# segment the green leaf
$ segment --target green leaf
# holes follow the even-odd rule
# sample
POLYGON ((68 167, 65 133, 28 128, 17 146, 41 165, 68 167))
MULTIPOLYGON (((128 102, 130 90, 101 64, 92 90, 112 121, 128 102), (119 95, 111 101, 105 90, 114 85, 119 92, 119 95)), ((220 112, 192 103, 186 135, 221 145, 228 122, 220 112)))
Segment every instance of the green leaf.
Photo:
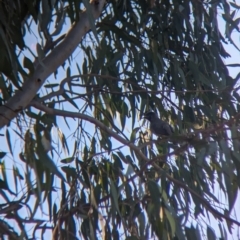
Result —
POLYGON ((58 134, 59 139, 60 137, 60 141, 64 150, 69 154, 69 150, 66 138, 64 134, 63 133, 60 128, 57 128, 58 134))
POLYGON ((23 60, 23 66, 29 70, 29 75, 32 75, 34 72, 34 66, 32 62, 29 58, 25 56, 23 60))
POLYGON ((208 240, 216 240, 216 237, 215 233, 211 227, 207 226, 207 236, 208 240))
POLYGON ((24 180, 24 178, 19 171, 19 169, 18 168, 14 166, 13 168, 13 172, 14 180, 15 184, 16 192, 18 192, 18 179, 23 180, 24 180))
POLYGON ((239 63, 236 63, 232 64, 226 64, 227 67, 240 67, 240 64, 239 63))
POLYGON ((6 130, 6 134, 8 146, 11 153, 13 155, 12 147, 11 143, 10 134, 7 128, 6 130))
POLYGON ((140 130, 140 127, 135 128, 133 129, 131 134, 130 139, 131 142, 135 142, 137 132, 140 130))
POLYGON ((164 211, 164 213, 165 213, 169 223, 171 227, 171 232, 173 237, 175 235, 176 227, 175 219, 174 218, 166 208, 164 211))
POLYGON ((195 230, 196 240, 201 240, 201 234, 199 229, 199 225, 198 224, 195 230))
POLYGON ((114 205, 116 209, 120 216, 121 216, 121 214, 119 208, 118 199, 118 195, 117 190, 113 181, 112 180, 111 178, 110 180, 110 190, 114 205))
POLYGON ((50 24, 52 16, 52 13, 50 3, 48 0, 43 0, 42 3, 42 12, 40 20, 40 25, 41 31, 45 32, 48 28, 49 23, 50 24))
POLYGON ((158 203, 160 203, 160 196, 161 198, 160 194, 159 187, 156 182, 155 182, 151 180, 149 181, 148 182, 148 187, 152 200, 155 204, 158 203))
POLYGON ((56 226, 58 214, 57 213, 57 206, 54 202, 53 207, 53 211, 52 209, 53 217, 53 221, 56 226))
POLYGON ((77 104, 73 101, 71 97, 70 98, 66 92, 65 91, 62 95, 62 97, 63 97, 77 109, 79 110, 79 108, 77 104))
POLYGON ((55 25, 55 31, 50 35, 54 36, 57 36, 62 31, 63 25, 65 22, 66 13, 63 9, 63 11, 59 11, 55 14, 57 14, 56 24, 55 25))
POLYGON ((41 143, 38 143, 37 151, 38 157, 39 155, 39 160, 43 166, 50 170, 50 172, 54 174, 60 178, 61 180, 65 181, 65 180, 62 174, 58 169, 53 161, 44 150, 42 146, 41 148, 41 143))
POLYGON ((59 162, 64 163, 70 163, 74 161, 74 157, 69 157, 64 159, 63 159, 59 162))
POLYGON ((122 102, 121 109, 122 111, 120 115, 121 123, 122 127, 122 131, 125 127, 126 118, 128 115, 128 107, 126 103, 124 102, 122 102))
POLYGON ((71 179, 75 179, 77 175, 76 173, 76 169, 75 169, 71 167, 61 167, 62 170, 66 173, 67 177, 68 180, 70 176, 71 177, 73 178, 71 179))
POLYGON ((226 140, 222 139, 219 143, 222 151, 225 155, 227 159, 231 159, 230 154, 230 150, 228 144, 228 142, 226 140))
POLYGON ((0 159, 4 158, 7 153, 5 152, 0 152, 0 159))
POLYGON ((58 87, 60 85, 57 83, 55 84, 47 84, 43 86, 46 88, 51 88, 58 87))
POLYGON ((185 227, 186 237, 187 235, 187 240, 195 239, 196 238, 195 229, 193 227, 189 228, 190 227, 185 227))
POLYGON ((237 4, 233 2, 229 2, 229 3, 233 8, 240 9, 240 5, 237 4))
POLYGON ((0 189, 2 189, 9 190, 7 182, 0 179, 0 189))
POLYGON ((119 170, 123 170, 124 169, 122 163, 120 159, 117 155, 113 153, 112 155, 114 160, 114 163, 113 164, 115 169, 119 170))
POLYGON ((143 212, 139 214, 137 218, 138 218, 139 224, 139 226, 140 236, 144 236, 144 232, 146 231, 144 231, 146 227, 146 221, 144 213, 143 212))

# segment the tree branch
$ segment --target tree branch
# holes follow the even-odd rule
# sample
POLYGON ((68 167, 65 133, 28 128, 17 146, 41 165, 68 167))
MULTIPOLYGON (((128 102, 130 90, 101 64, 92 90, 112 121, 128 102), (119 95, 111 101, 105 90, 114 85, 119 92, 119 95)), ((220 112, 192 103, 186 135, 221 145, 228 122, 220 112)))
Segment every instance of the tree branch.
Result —
MULTIPOLYGON (((38 91, 44 83, 47 77, 48 77, 71 55, 78 45, 81 40, 90 29, 90 24, 89 17, 85 9, 79 16, 79 21, 75 23, 66 35, 65 39, 57 46, 53 49, 51 53, 42 60, 43 64, 39 64, 36 68, 34 73, 24 84, 21 91, 17 91, 15 95, 4 105, 0 107, 0 129, 10 122, 14 118, 17 116, 18 112, 26 108, 26 107, 31 101, 35 96, 38 91)), ((97 19, 100 15, 106 0, 91 0, 91 11, 94 19, 97 19)))
MULTIPOLYGON (((84 114, 66 111, 55 109, 50 108, 36 101, 32 101, 31 106, 32 106, 51 115, 56 115, 66 117, 75 118, 79 118, 87 121, 92 123, 106 132, 114 138, 123 144, 134 150, 134 151, 138 157, 140 157, 146 162, 143 168, 145 170, 148 165, 152 165, 165 176, 168 180, 189 192, 193 195, 199 199, 206 209, 219 219, 223 218, 228 221, 240 226, 240 222, 237 221, 226 215, 225 215, 213 208, 207 200, 192 189, 188 187, 185 183, 178 180, 174 178, 170 175, 166 173, 163 169, 158 166, 155 162, 164 159, 165 155, 156 157, 156 158, 149 160, 142 152, 140 148, 135 145, 131 142, 123 138, 113 131, 107 127, 101 122, 94 118, 86 115, 84 114)), ((186 146, 187 145, 185 145, 180 148, 173 153, 181 152, 186 146)), ((143 171, 141 168, 140 172, 143 171)))

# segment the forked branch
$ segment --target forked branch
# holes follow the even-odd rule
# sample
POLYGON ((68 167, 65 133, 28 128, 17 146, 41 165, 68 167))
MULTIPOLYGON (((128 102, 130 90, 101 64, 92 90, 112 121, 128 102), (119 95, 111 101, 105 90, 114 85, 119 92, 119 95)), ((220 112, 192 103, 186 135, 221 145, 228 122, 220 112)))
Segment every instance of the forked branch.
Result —
MULTIPOLYGON (((91 27, 88 14, 86 10, 81 12, 79 16, 79 21, 75 23, 66 35, 63 41, 53 49, 51 53, 42 60, 42 64, 38 64, 33 74, 24 84, 21 91, 17 91, 13 97, 4 105, 0 107, 0 129, 9 123, 12 119, 16 117, 19 112, 26 108, 41 87, 49 76, 56 71, 56 70, 73 52, 75 50, 82 39, 90 29, 91 27)), ((94 19, 97 19, 100 15, 106 0, 90 0, 91 11, 94 19)))

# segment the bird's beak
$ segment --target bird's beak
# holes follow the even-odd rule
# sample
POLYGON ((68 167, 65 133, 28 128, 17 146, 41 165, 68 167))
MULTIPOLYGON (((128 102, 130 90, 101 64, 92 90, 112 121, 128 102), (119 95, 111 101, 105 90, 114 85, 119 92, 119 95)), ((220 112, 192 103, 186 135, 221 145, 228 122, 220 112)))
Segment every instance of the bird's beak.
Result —
POLYGON ((143 114, 141 117, 141 119, 146 119, 146 114, 143 114))

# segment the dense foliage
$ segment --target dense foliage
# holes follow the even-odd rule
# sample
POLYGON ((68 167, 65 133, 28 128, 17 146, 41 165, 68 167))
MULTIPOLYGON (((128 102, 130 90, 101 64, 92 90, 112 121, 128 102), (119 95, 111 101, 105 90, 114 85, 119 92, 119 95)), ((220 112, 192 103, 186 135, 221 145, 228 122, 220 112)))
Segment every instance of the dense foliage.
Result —
POLYGON ((240 166, 239 97, 237 83, 239 76, 231 76, 228 67, 239 69, 240 63, 234 63, 228 66, 224 62, 231 54, 225 50, 227 43, 239 51, 238 44, 233 41, 232 34, 239 32, 237 12, 240 6, 231 1, 169 0, 156 1, 152 0, 127 1, 79 0, 70 1, 52 0, 22 1, 0 0, 0 127, 0 139, 3 143, 0 147, 0 237, 12 239, 35 239, 50 236, 54 239, 215 239, 227 239, 227 231, 230 235, 233 227, 239 227, 240 223, 233 211, 240 185, 240 166), (174 135, 158 139, 146 130, 147 122, 140 122, 141 115, 148 110, 154 110, 161 118, 174 126, 174 135), (36 51, 31 49, 30 35, 35 37, 36 51))

